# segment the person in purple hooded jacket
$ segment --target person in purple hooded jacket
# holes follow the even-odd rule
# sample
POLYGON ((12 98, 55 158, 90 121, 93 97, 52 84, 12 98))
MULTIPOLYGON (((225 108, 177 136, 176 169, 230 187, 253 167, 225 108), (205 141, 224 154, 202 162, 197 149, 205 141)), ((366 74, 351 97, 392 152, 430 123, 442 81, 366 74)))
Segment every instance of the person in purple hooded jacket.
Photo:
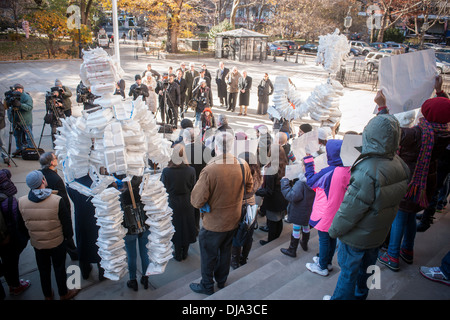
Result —
POLYGON ((316 194, 311 215, 309 224, 318 231, 319 239, 319 257, 315 256, 312 263, 307 263, 306 268, 312 272, 326 277, 332 269, 332 261, 336 247, 336 239, 331 238, 327 232, 330 227, 334 217, 340 206, 344 197, 350 178, 350 172, 349 167, 344 167, 340 154, 343 140, 330 139, 326 145, 326 150, 328 167, 325 168, 316 173, 314 167, 314 159, 311 155, 304 158, 305 166, 305 174, 307 178, 307 183, 309 187, 315 190, 316 194))

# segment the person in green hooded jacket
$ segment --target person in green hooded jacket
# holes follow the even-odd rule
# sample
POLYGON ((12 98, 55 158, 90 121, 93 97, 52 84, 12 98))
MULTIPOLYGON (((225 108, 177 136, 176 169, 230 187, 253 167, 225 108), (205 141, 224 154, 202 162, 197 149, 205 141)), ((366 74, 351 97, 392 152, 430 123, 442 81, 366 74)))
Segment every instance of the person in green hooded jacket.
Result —
POLYGON ((342 203, 328 231, 331 237, 340 239, 337 257, 341 270, 335 290, 331 297, 325 295, 324 299, 341 300, 366 299, 369 291, 367 280, 372 274, 369 267, 376 264, 379 248, 385 240, 394 219, 397 213, 400 202, 405 195, 410 178, 410 170, 403 160, 397 155, 401 131, 399 121, 392 115, 378 115, 369 121, 362 134, 362 152, 351 168, 351 176, 349 186, 342 203))
POLYGON ((33 105, 33 101, 31 97, 28 93, 24 91, 24 87, 20 84, 14 84, 13 90, 20 93, 20 101, 17 101, 14 106, 8 109, 8 116, 9 120, 13 123, 14 128, 13 132, 16 142, 16 151, 12 154, 15 156, 20 156, 24 148, 33 148, 34 144, 33 143, 32 124, 33 120, 32 115, 33 105))

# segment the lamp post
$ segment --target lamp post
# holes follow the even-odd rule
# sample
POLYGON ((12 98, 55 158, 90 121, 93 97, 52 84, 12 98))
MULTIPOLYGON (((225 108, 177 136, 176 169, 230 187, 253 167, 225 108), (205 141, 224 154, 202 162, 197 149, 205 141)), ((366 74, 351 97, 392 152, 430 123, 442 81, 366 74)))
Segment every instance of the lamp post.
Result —
POLYGON ((352 18, 350 14, 350 11, 352 6, 350 6, 348 10, 347 15, 344 19, 344 26, 346 29, 345 28, 345 33, 348 33, 350 26, 351 28, 352 22, 352 18))
POLYGON ((113 26, 114 40, 115 58, 119 67, 120 67, 120 61, 119 42, 119 37, 118 20, 117 1, 118 0, 112 0, 112 4, 113 26))

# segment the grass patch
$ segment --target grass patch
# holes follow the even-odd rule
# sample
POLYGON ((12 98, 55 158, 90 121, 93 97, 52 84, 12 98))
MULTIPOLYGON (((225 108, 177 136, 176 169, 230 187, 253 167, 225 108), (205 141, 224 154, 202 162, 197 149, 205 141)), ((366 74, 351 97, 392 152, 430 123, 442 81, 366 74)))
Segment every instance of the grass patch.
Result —
MULTIPOLYGON (((0 61, 17 60, 21 60, 21 55, 23 60, 30 60, 49 59, 47 49, 43 41, 33 37, 28 38, 30 39, 24 39, 18 42, 4 39, 0 41, 0 61)), ((78 48, 73 46, 71 41, 61 41, 57 46, 56 57, 50 56, 53 59, 69 59, 78 57, 78 48)))

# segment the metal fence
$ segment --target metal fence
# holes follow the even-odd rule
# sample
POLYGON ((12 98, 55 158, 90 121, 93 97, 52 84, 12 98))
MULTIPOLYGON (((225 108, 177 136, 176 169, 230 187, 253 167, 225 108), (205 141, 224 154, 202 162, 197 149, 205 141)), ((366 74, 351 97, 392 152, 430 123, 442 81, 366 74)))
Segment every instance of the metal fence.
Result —
MULTIPOLYGON (((346 65, 341 68, 339 72, 335 75, 335 79, 339 81, 345 87, 358 89, 365 90, 376 91, 378 88, 378 69, 372 70, 368 69, 364 60, 356 60, 356 59, 346 64, 346 65)), ((442 88, 444 92, 450 93, 450 74, 441 74, 443 80, 443 84, 442 88)))

